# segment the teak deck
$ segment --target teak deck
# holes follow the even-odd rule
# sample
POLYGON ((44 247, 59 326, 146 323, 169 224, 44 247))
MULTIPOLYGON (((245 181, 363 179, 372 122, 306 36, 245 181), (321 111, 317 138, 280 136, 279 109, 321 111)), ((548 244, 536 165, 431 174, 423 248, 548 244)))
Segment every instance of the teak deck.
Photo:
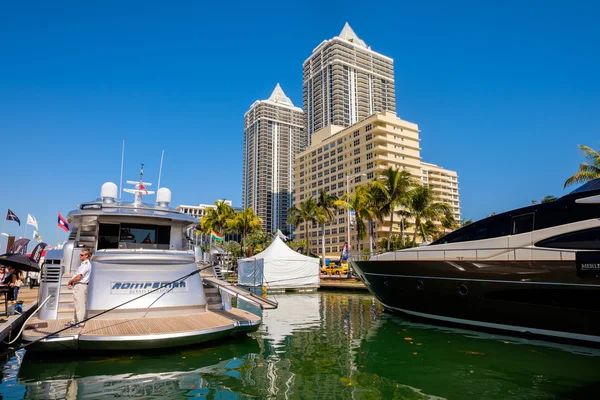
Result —
MULTIPOLYGON (((209 329, 221 329, 234 328, 237 322, 249 322, 254 324, 260 321, 260 317, 245 311, 237 309, 225 310, 211 310, 197 313, 171 316, 126 318, 116 318, 112 319, 102 318, 93 319, 87 322, 83 328, 70 328, 50 337, 71 337, 77 334, 82 340, 86 337, 108 337, 165 335, 199 331, 209 329)), ((70 319, 45 320, 44 321, 34 318, 27 324, 25 331, 28 337, 33 340, 44 337, 65 328, 70 319)))

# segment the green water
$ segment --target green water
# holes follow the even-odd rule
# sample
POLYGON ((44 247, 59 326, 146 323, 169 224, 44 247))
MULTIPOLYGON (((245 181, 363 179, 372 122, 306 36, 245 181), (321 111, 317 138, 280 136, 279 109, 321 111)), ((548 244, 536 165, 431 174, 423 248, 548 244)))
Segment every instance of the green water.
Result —
POLYGON ((379 304, 370 295, 326 293, 276 296, 281 305, 278 309, 264 312, 264 324, 258 332, 247 337, 174 350, 76 357, 65 354, 54 354, 53 358, 39 359, 37 355, 22 352, 8 360, 4 366, 0 391, 3 399, 38 398, 42 399, 125 398, 159 399, 196 397, 208 399, 412 399, 438 398, 459 399, 509 399, 600 398, 600 350, 438 327, 410 321, 383 313, 379 304))

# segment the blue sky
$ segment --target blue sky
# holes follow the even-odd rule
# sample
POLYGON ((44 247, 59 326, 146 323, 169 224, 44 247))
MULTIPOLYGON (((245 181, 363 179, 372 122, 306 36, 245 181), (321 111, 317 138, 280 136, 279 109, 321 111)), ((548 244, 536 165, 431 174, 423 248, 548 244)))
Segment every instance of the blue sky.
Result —
MULTIPOLYGON (((458 171, 463 217, 475 219, 524 205, 550 194, 563 195, 563 183, 583 160, 577 144, 600 148, 600 31, 597 27, 600 10, 596 2, 560 1, 503 1, 490 5, 482 1, 363 2, 174 2, 50 2, 4 2, 0 7, 0 141, 2 148, 0 178, 0 214, 11 208, 24 222, 28 212, 37 218, 43 238, 53 245, 56 241, 56 214, 59 209, 65 215, 82 201, 98 198, 101 183, 119 180, 122 140, 126 140, 124 179, 137 179, 140 162, 145 164, 146 179, 156 185, 162 149, 165 153, 161 185, 173 190, 173 204, 211 203, 222 197, 241 205, 243 115, 255 100, 268 98, 277 81, 295 104, 302 107, 302 63, 319 43, 338 34, 346 21, 371 48, 394 59, 398 116, 420 125, 423 160, 458 171)), ((7 222, 4 231, 19 236, 25 232, 14 223, 7 222)))

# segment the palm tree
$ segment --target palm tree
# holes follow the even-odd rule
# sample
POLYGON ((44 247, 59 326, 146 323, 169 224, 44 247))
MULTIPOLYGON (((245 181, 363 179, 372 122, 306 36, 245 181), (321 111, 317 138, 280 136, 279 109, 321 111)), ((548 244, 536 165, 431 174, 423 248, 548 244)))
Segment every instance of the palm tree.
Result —
POLYGON ((332 221, 335 217, 335 211, 338 207, 334 204, 338 199, 336 196, 328 194, 326 190, 322 189, 317 198, 316 204, 318 209, 319 218, 318 219, 321 224, 322 254, 322 265, 325 265, 325 228, 326 224, 332 221))
POLYGON ((317 204, 312 197, 305 201, 291 207, 288 211, 288 223, 296 227, 301 224, 304 223, 305 230, 304 228, 306 243, 306 250, 308 250, 308 222, 317 223, 319 219, 319 213, 318 209, 317 204))
POLYGON ((600 153, 587 146, 582 145, 578 145, 585 157, 590 162, 585 162, 580 164, 578 172, 577 172, 566 180, 564 184, 565 188, 570 185, 578 183, 585 183, 595 179, 600 178, 600 153))
POLYGON ((429 220, 425 221, 427 222, 421 224, 420 234, 423 239, 424 242, 427 242, 429 237, 433 240, 437 240, 437 239, 441 234, 438 225, 436 225, 433 221, 429 220))
POLYGON ((546 203, 551 202, 556 200, 558 199, 554 196, 552 195, 548 195, 546 196, 539 201, 542 203, 546 203))
POLYGON ((375 197, 379 205, 379 212, 383 217, 390 215, 390 227, 388 235, 387 250, 389 250, 393 228, 394 212, 398 207, 407 203, 407 194, 414 185, 411 174, 404 170, 401 171, 392 167, 388 167, 383 173, 379 179, 371 184, 376 192, 375 197))
POLYGON ((473 223, 473 220, 471 219, 461 219, 459 223, 460 227, 463 227, 473 223))
POLYGON ((242 249, 245 249, 245 240, 247 235, 256 232, 263 230, 262 225, 262 219, 257 216, 252 208, 247 208, 240 212, 236 213, 233 217, 229 219, 227 223, 229 228, 237 232, 241 233, 242 237, 242 249))
POLYGON ((447 229, 451 231, 457 228, 458 224, 454 218, 454 216, 452 212, 446 212, 443 217, 441 221, 441 225, 443 229, 443 234, 445 235, 447 229))
POLYGON ((214 230, 219 233, 224 233, 228 227, 228 221, 232 219, 235 213, 232 207, 224 200, 218 200, 214 203, 215 207, 208 209, 201 220, 201 228, 205 233, 210 234, 211 230, 214 230))
MULTIPOLYGON (((557 199, 555 196, 551 195, 547 195, 539 201, 541 204, 551 202, 557 200, 557 199)), ((538 200, 532 200, 532 203, 533 205, 538 204, 538 200)))
POLYGON ((445 213, 453 211, 448 204, 438 201, 431 188, 425 187, 419 185, 412 190, 409 194, 407 203, 407 207, 409 211, 415 219, 415 229, 413 237, 413 243, 416 244, 417 231, 420 230, 425 236, 423 225, 425 221, 432 220, 439 220, 445 213))
MULTIPOLYGON (((359 240, 363 240, 365 235, 366 227, 364 221, 365 218, 371 221, 375 218, 375 214, 373 211, 373 202, 371 189, 365 185, 357 186, 352 194, 344 194, 344 198, 341 200, 337 200, 334 204, 339 207, 354 211, 355 215, 355 221, 357 229, 357 236, 359 240)), ((372 238, 370 246, 372 250, 372 238)))

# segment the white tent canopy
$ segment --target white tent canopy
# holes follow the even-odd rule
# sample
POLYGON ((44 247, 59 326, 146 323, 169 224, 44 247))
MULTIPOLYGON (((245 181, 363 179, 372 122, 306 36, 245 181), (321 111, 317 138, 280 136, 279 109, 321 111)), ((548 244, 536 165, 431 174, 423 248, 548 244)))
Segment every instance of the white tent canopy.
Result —
POLYGON ((320 280, 319 259, 306 256, 296 252, 291 249, 283 242, 279 236, 276 236, 271 245, 262 252, 253 257, 242 259, 238 261, 238 283, 247 286, 260 286, 264 285, 270 288, 289 288, 318 287, 320 280))

